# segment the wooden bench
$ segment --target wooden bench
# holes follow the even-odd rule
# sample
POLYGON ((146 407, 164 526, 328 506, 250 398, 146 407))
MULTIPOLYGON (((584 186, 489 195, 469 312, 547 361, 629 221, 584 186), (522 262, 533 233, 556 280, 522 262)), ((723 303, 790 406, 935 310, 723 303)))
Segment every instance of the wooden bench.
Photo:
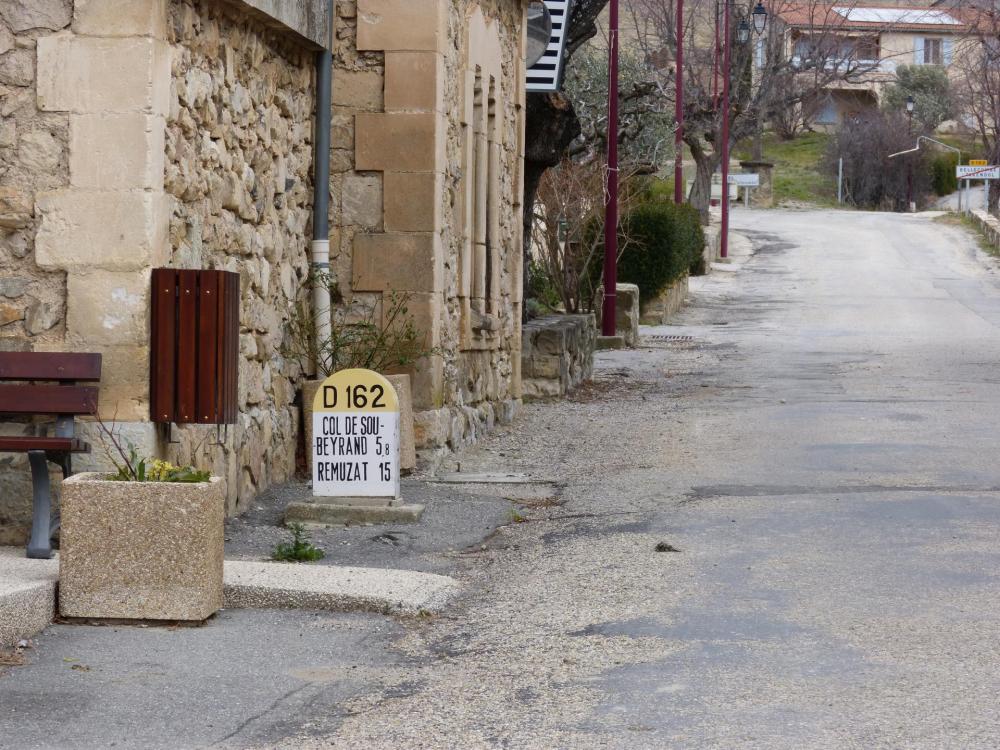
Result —
POLYGON ((78 384, 100 381, 102 359, 100 354, 75 353, 0 352, 0 414, 27 416, 44 416, 56 418, 47 436, 0 436, 0 452, 27 453, 31 469, 33 489, 33 516, 31 536, 27 548, 28 558, 49 559, 52 555, 51 537, 58 528, 58 518, 51 518, 51 492, 48 467, 50 461, 61 466, 64 478, 72 474, 72 454, 90 452, 90 445, 76 436, 75 417, 79 415, 96 415, 98 402, 98 387, 78 384))

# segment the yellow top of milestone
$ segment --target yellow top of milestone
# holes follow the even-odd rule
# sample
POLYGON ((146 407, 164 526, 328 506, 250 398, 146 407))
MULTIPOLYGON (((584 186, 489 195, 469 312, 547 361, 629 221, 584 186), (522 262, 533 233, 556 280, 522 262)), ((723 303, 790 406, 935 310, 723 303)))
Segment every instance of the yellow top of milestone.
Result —
POLYGON ((348 369, 337 372, 325 379, 317 391, 314 400, 313 412, 399 412, 398 396, 392 384, 383 376, 376 372, 365 369, 348 369))

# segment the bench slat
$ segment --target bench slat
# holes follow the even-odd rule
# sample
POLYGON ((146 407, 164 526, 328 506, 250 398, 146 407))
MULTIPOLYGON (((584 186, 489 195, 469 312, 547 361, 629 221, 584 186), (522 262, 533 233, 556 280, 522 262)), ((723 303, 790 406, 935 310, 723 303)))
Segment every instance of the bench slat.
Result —
POLYGON ((0 438, 0 452, 27 452, 33 450, 43 450, 51 452, 62 452, 85 453, 90 451, 90 444, 78 438, 64 438, 24 436, 5 436, 0 438))
POLYGON ((91 386, 24 385, 0 384, 0 413, 52 415, 92 415, 96 413, 98 402, 98 388, 91 386))
POLYGON ((101 376, 102 354, 96 353, 29 352, 2 352, 0 356, 0 381, 23 380, 57 380, 88 382, 98 382, 101 376))

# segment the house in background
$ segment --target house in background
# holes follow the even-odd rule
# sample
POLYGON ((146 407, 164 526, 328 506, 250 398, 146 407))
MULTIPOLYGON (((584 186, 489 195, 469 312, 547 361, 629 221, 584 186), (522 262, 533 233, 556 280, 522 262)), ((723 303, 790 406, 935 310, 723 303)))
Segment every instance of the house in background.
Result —
MULTIPOLYGON (((835 128, 845 119, 866 109, 879 106, 886 87, 895 81, 897 68, 902 65, 951 67, 960 48, 959 42, 970 28, 960 10, 920 7, 803 4, 786 6, 776 12, 777 21, 783 34, 784 51, 802 71, 802 75, 812 75, 818 69, 836 69, 843 74, 840 80, 829 83, 811 106, 816 113, 813 123, 824 128, 835 128)), ((761 51, 757 56, 757 66, 765 65, 766 55, 761 51)))

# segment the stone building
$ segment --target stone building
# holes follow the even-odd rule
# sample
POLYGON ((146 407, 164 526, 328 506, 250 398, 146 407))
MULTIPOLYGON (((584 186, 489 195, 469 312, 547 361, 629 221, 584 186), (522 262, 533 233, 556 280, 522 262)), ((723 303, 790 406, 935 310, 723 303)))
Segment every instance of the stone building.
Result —
MULTIPOLYGON (((308 368, 285 352, 289 319, 296 306, 308 305, 313 199, 317 52, 333 48, 330 198, 331 269, 340 292, 334 319, 345 324, 380 306, 391 293, 402 293, 430 351, 412 370, 418 446, 431 455, 471 440, 498 420, 510 419, 520 399, 520 219, 525 19, 525 0, 173 0, 1 0, 0 22, 0 351, 100 351, 104 356, 100 413, 143 453, 208 468, 226 480, 229 513, 238 513, 263 488, 290 479, 302 464, 299 388, 308 368), (150 420, 150 273, 156 267, 230 270, 241 276, 238 421, 227 427, 159 424, 150 420)), ((20 541, 30 516, 30 485, 20 456, 0 454, 0 544, 20 541)), ((21 433, 41 427, 5 423, 0 429, 21 433)), ((97 437, 91 462, 104 459, 97 437)))

